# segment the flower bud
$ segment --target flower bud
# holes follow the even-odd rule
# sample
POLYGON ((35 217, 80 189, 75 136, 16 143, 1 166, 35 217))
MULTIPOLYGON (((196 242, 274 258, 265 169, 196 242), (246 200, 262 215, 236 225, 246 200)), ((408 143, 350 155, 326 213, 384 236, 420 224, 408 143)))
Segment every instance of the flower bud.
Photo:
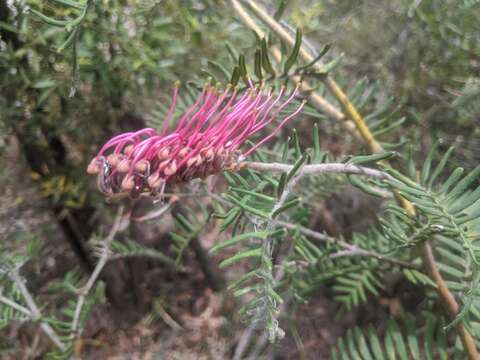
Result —
POLYGON ((179 151, 178 156, 181 158, 185 157, 191 150, 189 147, 185 147, 183 148, 179 151))
POLYGON ((135 186, 134 176, 130 176, 126 175, 122 181, 121 186, 123 190, 128 191, 132 190, 135 186))
POLYGON ((101 170, 101 162, 96 158, 94 158, 89 164, 87 168, 87 173, 90 174, 98 174, 101 170))
POLYGON ((196 156, 193 157, 187 160, 186 166, 189 168, 190 168, 196 165, 196 156))
POLYGON ((170 160, 166 160, 162 161, 158 166, 158 170, 161 171, 162 171, 170 164, 170 160))
POLYGON ((206 160, 209 161, 213 160, 213 159, 215 155, 215 154, 214 150, 211 147, 206 151, 205 156, 206 160))
POLYGON ((112 153, 113 154, 108 155, 106 159, 107 159, 107 161, 112 167, 116 167, 120 161, 121 161, 122 157, 121 155, 112 153))
POLYGON ((166 167, 164 171, 165 175, 170 176, 174 175, 177 171, 176 161, 175 160, 171 162, 171 164, 167 167, 166 167))
POLYGON ((125 173, 129 171, 130 169, 130 160, 127 159, 123 159, 118 163, 117 168, 116 168, 118 172, 123 173, 125 173))
POLYGON ((161 161, 162 160, 168 159, 168 158, 170 154, 170 148, 168 147, 162 148, 164 149, 159 150, 158 155, 158 157, 161 161))
POLYGON ((156 190, 160 188, 163 184, 165 181, 164 179, 160 177, 158 173, 154 173, 148 177, 147 182, 149 186, 152 190, 156 190))
POLYGON ((135 163, 134 169, 138 172, 144 173, 148 168, 149 168, 150 164, 148 160, 144 159, 143 159, 135 163))

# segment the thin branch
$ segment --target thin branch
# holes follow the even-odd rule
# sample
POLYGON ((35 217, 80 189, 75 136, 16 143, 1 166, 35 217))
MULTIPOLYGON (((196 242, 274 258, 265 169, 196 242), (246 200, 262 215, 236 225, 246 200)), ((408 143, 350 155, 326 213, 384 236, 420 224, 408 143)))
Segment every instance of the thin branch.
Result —
MULTIPOLYGON (((320 241, 338 245, 349 251, 355 251, 360 254, 360 253, 364 256, 370 256, 382 261, 387 262, 404 267, 418 270, 420 269, 417 265, 389 257, 376 252, 363 249, 355 245, 350 244, 344 241, 328 235, 310 229, 297 224, 293 224, 282 220, 273 220, 274 225, 283 227, 292 230, 297 230, 305 235, 320 241)), ((232 203, 214 193, 210 193, 210 196, 216 200, 226 205, 232 206, 232 203)))
POLYGON ((17 303, 16 302, 9 299, 8 298, 1 295, 0 296, 0 302, 1 302, 10 307, 18 311, 31 318, 32 316, 31 312, 26 308, 17 303))
POLYGON ((79 327, 80 316, 87 296, 91 290, 105 265, 108 261, 110 250, 110 245, 119 229, 123 215, 124 206, 120 206, 117 213, 115 221, 109 234, 103 242, 102 249, 99 260, 94 270, 87 281, 86 285, 80 290, 75 310, 71 328, 72 332, 72 338, 74 339, 83 331, 79 327))
POLYGON ((167 204, 144 215, 139 217, 132 217, 131 220, 137 222, 143 222, 149 220, 150 220, 163 216, 167 211, 171 209, 172 205, 179 200, 178 196, 173 195, 169 197, 171 198, 167 204))
POLYGON ((299 225, 279 220, 275 220, 275 224, 282 227, 293 230, 297 230, 307 236, 320 241, 338 245, 345 250, 332 254, 328 257, 333 258, 345 256, 361 256, 372 257, 384 262, 386 262, 403 267, 417 270, 420 268, 414 264, 394 258, 385 255, 374 251, 363 249, 357 246, 319 232, 307 228, 299 225))
POLYGON ((42 315, 32 296, 26 286, 23 278, 19 274, 17 269, 15 269, 8 275, 12 280, 21 294, 28 308, 30 313, 30 317, 35 321, 40 321, 40 328, 61 351, 65 351, 66 347, 60 338, 52 327, 47 322, 42 319, 42 315))
MULTIPOLYGON (((378 170, 366 167, 340 163, 328 163, 326 164, 317 164, 305 165, 299 173, 303 175, 317 175, 329 173, 339 173, 363 175, 383 179, 394 179, 388 174, 378 170)), ((263 171, 282 172, 289 172, 293 167, 293 165, 278 163, 245 162, 241 162, 239 166, 242 168, 246 168, 263 171)))

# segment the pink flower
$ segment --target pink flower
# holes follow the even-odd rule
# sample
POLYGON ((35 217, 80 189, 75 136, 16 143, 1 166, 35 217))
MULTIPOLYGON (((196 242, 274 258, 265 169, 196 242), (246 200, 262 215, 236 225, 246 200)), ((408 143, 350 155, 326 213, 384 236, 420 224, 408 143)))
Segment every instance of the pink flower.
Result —
POLYGON ((284 100, 284 88, 275 96, 272 91, 262 87, 251 87, 241 93, 229 86, 222 93, 216 88, 207 85, 196 101, 177 122, 175 129, 169 133, 170 123, 173 117, 178 94, 178 86, 175 87, 172 103, 164 121, 162 131, 158 132, 151 128, 147 128, 134 132, 129 132, 118 135, 109 140, 92 160, 87 169, 88 174, 97 174, 97 183, 100 190, 108 194, 127 192, 132 196, 145 191, 154 194, 161 193, 166 184, 189 181, 194 178, 201 178, 232 168, 270 139, 291 119, 301 111, 304 103, 277 124, 270 133, 250 148, 242 152, 240 149, 247 139, 268 127, 297 95, 297 88, 284 100))

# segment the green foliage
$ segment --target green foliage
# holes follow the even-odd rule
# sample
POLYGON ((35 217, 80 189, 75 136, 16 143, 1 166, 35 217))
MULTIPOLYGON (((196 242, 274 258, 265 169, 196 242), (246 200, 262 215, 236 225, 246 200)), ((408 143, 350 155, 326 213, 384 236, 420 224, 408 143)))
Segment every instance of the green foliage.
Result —
POLYGON ((480 80, 477 78, 469 78, 462 89, 460 95, 452 102, 451 107, 459 114, 461 122, 467 122, 479 116, 480 112, 480 80))
POLYGON ((160 251, 140 245, 137 241, 129 240, 122 242, 114 240, 111 245, 111 250, 116 254, 114 255, 116 258, 143 257, 153 259, 165 264, 172 266, 176 265, 175 261, 160 251))
POLYGON ((480 222, 480 187, 475 187, 480 174, 480 166, 463 177, 463 168, 458 168, 443 182, 437 185, 436 180, 442 173, 451 151, 447 152, 436 167, 432 167, 432 161, 437 151, 434 145, 423 166, 418 180, 409 178, 391 169, 386 169, 395 179, 384 181, 413 204, 419 213, 417 217, 413 218, 396 206, 392 206, 386 210, 389 215, 388 221, 384 222, 384 229, 388 237, 407 247, 435 238, 435 250, 438 254, 437 261, 440 270, 448 280, 449 288, 455 293, 462 294, 461 298, 465 308, 460 312, 455 322, 461 321, 468 313, 467 309, 473 304, 473 298, 477 296, 475 289, 479 278, 478 267, 480 259, 478 249, 480 222))
MULTIPOLYGON (((67 292, 71 293, 71 297, 61 309, 59 317, 47 318, 48 322, 58 334, 62 336, 63 340, 67 350, 63 351, 58 349, 50 352, 49 357, 56 359, 69 359, 73 355, 76 338, 76 329, 72 328, 75 320, 78 300, 76 296, 81 283, 82 277, 74 273, 70 272, 65 275, 63 282, 59 284, 53 284, 53 290, 57 286, 66 288, 67 292), (76 286, 76 291, 72 293, 71 289, 76 286)), ((86 297, 85 301, 78 316, 78 325, 77 329, 83 329, 94 308, 105 301, 105 283, 99 282, 86 297)))
MULTIPOLYGON (((22 322, 30 320, 29 315, 24 313, 18 309, 11 306, 9 306, 4 303, 0 303, 0 329, 8 326, 11 322, 15 321, 22 322)), ((0 271, 0 296, 10 300, 15 303, 22 303, 21 295, 18 290, 13 283, 6 278, 6 274, 0 271)))
MULTIPOLYGON (((167 265, 179 267, 191 240, 205 233, 213 208, 215 217, 222 219, 221 229, 227 239, 210 250, 221 258, 219 268, 236 267, 247 270, 232 279, 228 289, 243 302, 239 312, 248 322, 265 327, 272 341, 284 335, 279 323, 284 300, 308 301, 322 288, 328 288, 341 313, 351 311, 383 296, 389 274, 416 285, 426 295, 417 320, 404 314, 384 326, 350 329, 332 352, 332 358, 357 359, 464 358, 462 344, 447 331, 461 323, 479 340, 480 336, 480 303, 477 290, 480 279, 480 208, 479 167, 468 173, 460 167, 451 171, 453 148, 440 155, 443 146, 434 146, 418 172, 415 157, 426 129, 431 127, 433 135, 451 133, 460 126, 466 135, 474 132, 480 104, 477 72, 479 1, 403 1, 375 3, 375 12, 390 14, 381 22, 371 11, 372 3, 302 1, 299 6, 287 6, 288 1, 278 1, 274 18, 288 17, 297 27, 288 30, 296 39, 290 50, 270 32, 260 40, 225 14, 228 5, 212 1, 109 2, 54 0, 49 4, 32 0, 29 16, 22 2, 8 5, 7 21, 0 21, 0 68, 0 94, 1 130, 16 135, 24 149, 33 145, 34 154, 44 154, 38 178, 44 195, 63 215, 90 205, 82 175, 85 164, 108 132, 147 125, 160 129, 170 108, 169 94, 174 80, 181 79, 182 85, 173 120, 191 106, 206 81, 213 87, 228 83, 241 89, 255 83, 291 92, 290 77, 307 80, 318 95, 335 105, 336 101, 321 81, 333 74, 386 152, 370 156, 353 146, 332 156, 323 140, 336 137, 344 148, 351 138, 323 112, 307 104, 303 115, 307 120, 268 148, 257 152, 251 159, 260 162, 279 162, 294 165, 291 171, 277 175, 248 169, 224 174, 228 188, 222 195, 212 194, 209 205, 195 200, 172 210, 175 228, 170 234, 171 248, 164 253, 131 240, 111 241, 111 259, 139 256, 155 259, 167 265), (381 198, 383 213, 368 231, 333 237, 308 228, 317 202, 340 192, 351 184, 367 194, 381 198), (417 247, 427 242, 433 247, 436 265, 462 308, 455 319, 441 320, 433 300, 438 300, 433 282, 422 269, 417 247), (333 162, 381 168, 392 177, 386 180, 344 174, 301 175, 303 166, 333 162), (321 45, 310 64, 300 60, 300 47, 311 48, 309 39, 321 45), (52 138, 61 140, 69 169, 62 167, 50 145, 52 138), (393 191, 411 202, 418 212, 415 217, 393 202, 393 191), (392 158, 395 165, 406 159, 404 173, 385 165, 385 160, 392 158), (404 146, 407 142, 414 144, 408 156, 404 146), (375 73, 376 83, 362 75, 375 73), (280 51, 281 57, 274 56, 273 46, 280 51), (66 49, 72 49, 72 56, 63 56, 66 49), (133 114, 150 113, 149 119, 133 114), (309 131, 311 119, 318 121, 309 131), (433 120, 426 116, 432 108, 433 120), (452 102, 449 92, 457 95, 452 102)), ((42 321, 52 326, 69 348, 51 355, 66 359, 72 355, 74 339, 96 305, 103 301, 104 285, 98 282, 77 315, 77 297, 85 278, 76 270, 48 288, 68 299, 55 316, 42 315, 42 321), (78 317, 78 329, 72 327, 78 317)), ((1 248, 0 261, 0 328, 14 321, 33 321, 24 299, 11 276, 42 251, 37 239, 32 237, 21 249, 1 248)), ((300 105, 294 100, 279 116, 300 105)), ((196 197, 194 185, 187 189, 196 197)))
POLYGON ((180 265, 184 251, 186 250, 192 239, 199 236, 205 228, 210 219, 210 213, 204 204, 196 201, 196 206, 188 207, 188 209, 182 209, 186 212, 175 211, 172 213, 176 227, 176 231, 169 233, 172 241, 171 249, 175 255, 175 264, 176 266, 180 265))
POLYGON ((463 358, 460 353, 456 352, 454 357, 450 356, 447 341, 447 337, 443 330, 441 321, 430 317, 426 319, 426 323, 422 326, 419 320, 409 316, 402 324, 392 319, 388 321, 384 334, 380 335, 377 329, 370 325, 365 331, 357 327, 348 330, 346 336, 338 341, 336 348, 332 351, 331 359, 376 359, 380 360, 387 359, 448 359, 452 358, 459 359, 463 358))

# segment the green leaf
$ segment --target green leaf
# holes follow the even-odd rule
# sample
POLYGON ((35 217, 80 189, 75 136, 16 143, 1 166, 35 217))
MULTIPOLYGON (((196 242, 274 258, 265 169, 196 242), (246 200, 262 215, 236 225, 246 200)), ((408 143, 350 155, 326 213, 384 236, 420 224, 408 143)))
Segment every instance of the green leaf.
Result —
POLYGON ((275 11, 274 18, 277 21, 279 21, 283 14, 289 2, 289 0, 280 0, 279 3, 277 10, 275 11))
POLYGON ((452 200, 459 196, 462 193, 471 185, 473 181, 478 180, 480 175, 480 166, 478 166, 466 176, 451 190, 446 199, 447 202, 452 200))
POLYGON ((296 32, 296 39, 291 53, 284 65, 284 74, 288 74, 288 72, 296 61, 299 54, 300 48, 302 44, 302 32, 301 28, 298 28, 296 32))
POLYGON ((315 65, 318 61, 322 59, 325 54, 330 50, 331 46, 331 44, 326 44, 320 52, 312 61, 305 65, 297 68, 297 72, 300 71, 307 69, 315 65))
POLYGON ((390 321, 388 325, 386 325, 390 328, 387 330, 392 336, 392 338, 396 348, 396 352, 400 357, 403 360, 409 360, 406 347, 404 342, 403 337, 397 324, 395 321, 390 321))
POLYGON ((299 141, 298 134, 295 128, 294 130, 293 128, 292 133, 292 137, 294 145, 295 153, 295 157, 297 157, 301 156, 301 149, 299 141))
POLYGON ((305 153, 299 158, 298 158, 293 167, 288 173, 286 179, 286 183, 288 183, 295 175, 303 165, 304 165, 308 158, 308 154, 306 153, 305 153))
POLYGON ((390 125, 379 130, 373 132, 373 134, 375 137, 379 137, 381 136, 389 133, 401 125, 406 121, 406 117, 403 117, 398 120, 390 125))
POLYGON ((246 78, 248 74, 246 66, 245 57, 243 54, 239 55, 238 64, 238 66, 240 71, 240 75, 241 77, 246 78))
POLYGON ((227 50, 233 61, 234 62, 236 62, 238 58, 238 54, 237 52, 231 44, 227 40, 225 43, 225 46, 227 50))
POLYGON ((464 170, 464 169, 460 167, 456 169, 455 169, 448 179, 446 180, 440 188, 440 193, 444 193, 448 191, 450 187, 456 184, 463 174, 464 170))
POLYGON ((237 244, 244 241, 252 239, 264 239, 273 233, 270 231, 261 231, 259 232, 251 232, 238 235, 220 244, 218 244, 212 248, 211 248, 210 252, 213 253, 217 252, 226 248, 237 244))
POLYGON ((438 176, 443 170, 451 154, 454 150, 455 149, 454 147, 450 147, 447 152, 446 152, 437 166, 434 171, 428 182, 428 187, 431 187, 438 176))
POLYGON ((254 56, 254 72, 256 76, 260 82, 263 78, 262 71, 262 66, 261 61, 262 63, 261 56, 261 52, 260 50, 256 50, 254 56))
POLYGON ((324 65, 317 71, 315 73, 320 75, 324 75, 328 74, 341 64, 341 63, 343 59, 344 55, 342 52, 342 54, 333 60, 328 63, 324 65))
POLYGON ((238 288, 240 285, 253 278, 259 278, 259 270, 257 269, 254 270, 249 272, 242 275, 234 282, 229 285, 227 289, 230 290, 232 290, 238 288))
POLYGON ((243 202, 230 195, 226 195, 225 197, 244 210, 258 216, 265 218, 269 218, 269 214, 265 212, 248 205, 243 203, 243 202))
POLYGON ((43 79, 38 81, 31 86, 33 88, 37 89, 41 89, 53 87, 57 85, 56 81, 46 78, 48 79, 43 79))
POLYGON ((296 198, 291 200, 287 202, 279 208, 272 213, 271 217, 272 219, 276 217, 283 212, 284 212, 293 207, 299 205, 302 201, 303 200, 299 197, 296 198))
POLYGON ((321 152, 320 142, 319 137, 319 132, 318 123, 315 123, 314 125, 313 132, 314 152, 314 160, 319 160, 321 152))
POLYGON ((85 4, 82 4, 75 1, 67 0, 50 0, 52 1, 65 6, 67 7, 71 7, 80 10, 84 10, 85 8, 85 4))
POLYGON ((222 268, 235 264, 245 259, 250 258, 261 257, 262 255, 262 249, 260 246, 259 248, 249 249, 251 250, 246 250, 236 253, 233 257, 226 259, 219 264, 219 267, 222 268))
POLYGON ((74 43, 74 41, 76 41, 78 30, 78 28, 73 29, 65 41, 57 48, 57 52, 61 53, 62 51, 74 43))
POLYGON ((212 69, 213 70, 223 75, 225 81, 229 79, 230 78, 230 74, 226 68, 221 64, 217 62, 212 60, 208 60, 207 62, 208 64, 212 69))
POLYGON ((358 164, 375 163, 384 160, 389 159, 393 157, 398 156, 397 152, 392 151, 390 152, 386 152, 377 154, 358 156, 356 156, 352 158, 348 161, 349 164, 360 165, 358 164))
POLYGON ((352 175, 348 175, 347 177, 351 184, 365 193, 373 196, 383 198, 384 196, 384 192, 380 189, 372 186, 366 181, 362 181, 364 180, 360 177, 362 176, 352 175))
POLYGON ((439 143, 435 143, 432 147, 424 163, 421 174, 421 182, 422 184, 426 184, 430 174, 430 170, 432 161, 437 152, 438 144, 439 143))
POLYGON ((275 198, 255 191, 248 190, 241 188, 232 188, 231 190, 235 192, 241 193, 243 194, 250 195, 253 197, 267 201, 271 202, 275 202, 276 200, 275 198))
POLYGON ((282 173, 280 177, 278 186, 277 191, 277 197, 280 198, 283 193, 284 189, 286 183, 287 175, 286 173, 282 173))
POLYGON ((270 59, 269 60, 268 49, 266 40, 264 37, 261 42, 261 52, 262 66, 266 72, 270 74, 272 76, 276 76, 276 74, 272 66, 270 59))
POLYGON ((57 20, 47 16, 40 12, 34 9, 30 8, 29 11, 43 21, 48 24, 54 26, 61 27, 65 27, 73 22, 70 20, 57 20))
POLYGON ((221 231, 223 231, 230 225, 234 222, 241 213, 241 210, 237 207, 235 207, 231 209, 230 210, 226 215, 222 223, 221 227, 221 231))
POLYGON ((233 86, 235 86, 237 85, 240 78, 240 68, 237 66, 235 66, 233 70, 232 75, 230 80, 230 84, 233 86))

